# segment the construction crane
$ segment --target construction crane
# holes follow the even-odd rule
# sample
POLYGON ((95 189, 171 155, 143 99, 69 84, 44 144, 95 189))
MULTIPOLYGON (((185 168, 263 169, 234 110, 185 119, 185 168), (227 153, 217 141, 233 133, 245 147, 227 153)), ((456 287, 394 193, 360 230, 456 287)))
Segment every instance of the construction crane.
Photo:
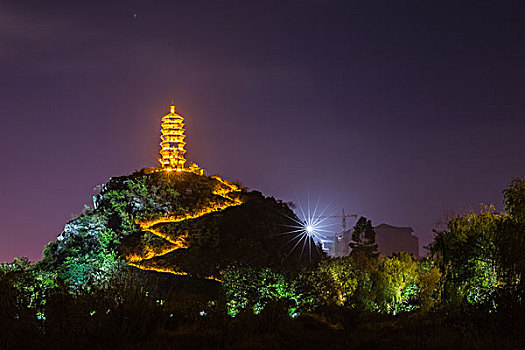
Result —
POLYGON ((351 217, 352 218, 357 218, 357 215, 355 214, 346 214, 344 208, 342 210, 342 215, 335 215, 319 216, 315 217, 318 218, 341 218, 342 220, 342 235, 346 230, 346 219, 351 217))
POLYGON ((339 235, 338 232, 334 232, 333 244, 332 251, 333 256, 343 256, 348 255, 348 247, 344 247, 343 240, 343 236, 346 231, 346 218, 357 218, 357 214, 346 214, 344 208, 342 210, 342 215, 333 215, 319 216, 316 218, 341 218, 342 222, 342 230, 339 235))

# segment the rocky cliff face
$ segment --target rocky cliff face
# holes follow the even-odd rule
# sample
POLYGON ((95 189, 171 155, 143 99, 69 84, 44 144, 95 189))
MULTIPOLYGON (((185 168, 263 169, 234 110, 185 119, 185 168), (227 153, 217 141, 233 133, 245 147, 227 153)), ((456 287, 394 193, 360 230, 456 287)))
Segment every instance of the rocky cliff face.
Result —
MULTIPOLYGON (((61 277, 81 283, 98 271, 106 270, 123 263, 145 270, 150 270, 202 277, 218 276, 225 267, 231 265, 270 266, 296 269, 303 264, 309 263, 310 258, 302 255, 300 249, 292 249, 297 241, 293 239, 293 233, 287 234, 296 223, 297 218, 287 205, 272 198, 265 197, 259 192, 246 190, 217 176, 198 175, 190 172, 142 171, 130 175, 114 178, 100 187, 100 193, 94 196, 94 207, 68 222, 56 241, 49 244, 44 251, 43 265, 58 270, 61 277)), ((313 259, 317 260, 319 255, 314 254, 313 259)))

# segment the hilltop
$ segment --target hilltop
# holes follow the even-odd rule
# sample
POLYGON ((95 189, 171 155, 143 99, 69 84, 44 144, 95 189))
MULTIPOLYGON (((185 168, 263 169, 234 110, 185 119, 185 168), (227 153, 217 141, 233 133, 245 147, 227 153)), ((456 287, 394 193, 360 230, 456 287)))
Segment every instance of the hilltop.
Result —
POLYGON ((295 270, 302 266, 319 260, 321 254, 312 248, 313 255, 302 254, 302 244, 292 249, 297 241, 292 234, 287 234, 299 220, 287 204, 270 197, 264 197, 259 191, 249 191, 239 184, 226 181, 217 176, 211 176, 185 171, 160 171, 155 168, 147 168, 126 176, 115 177, 99 187, 99 193, 93 197, 93 208, 89 208, 66 224, 63 232, 45 248, 41 265, 57 271, 60 277, 73 283, 82 284, 98 272, 104 272, 121 263, 141 269, 202 278, 216 278, 225 267, 233 265, 280 268, 295 270))

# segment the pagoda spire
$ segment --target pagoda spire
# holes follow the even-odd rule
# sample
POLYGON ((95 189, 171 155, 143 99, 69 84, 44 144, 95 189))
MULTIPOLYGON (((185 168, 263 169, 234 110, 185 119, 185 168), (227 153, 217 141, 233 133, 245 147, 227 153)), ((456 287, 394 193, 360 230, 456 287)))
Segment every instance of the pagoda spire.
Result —
POLYGON ((175 107, 172 103, 170 107, 170 113, 166 115, 162 118, 161 133, 161 140, 160 144, 161 148, 160 153, 161 157, 159 160, 163 169, 181 171, 185 170, 185 160, 184 155, 186 152, 184 147, 186 143, 184 141, 185 136, 184 133, 184 118, 176 113, 175 112, 175 107))

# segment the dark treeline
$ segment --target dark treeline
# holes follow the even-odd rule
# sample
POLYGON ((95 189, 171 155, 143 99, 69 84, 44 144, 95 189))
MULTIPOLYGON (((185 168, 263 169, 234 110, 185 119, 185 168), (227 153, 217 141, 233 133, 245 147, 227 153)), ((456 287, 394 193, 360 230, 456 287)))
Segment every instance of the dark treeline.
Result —
POLYGON ((220 281, 144 271, 128 266, 113 255, 111 268, 102 268, 83 276, 82 282, 56 273, 50 264, 33 264, 22 258, 0 265, 0 349, 37 349, 108 348, 120 349, 193 348, 250 349, 254 348, 355 349, 391 348, 396 349, 519 349, 525 346, 524 324, 525 268, 525 180, 515 179, 504 191, 505 213, 496 213, 493 207, 486 206, 476 213, 467 213, 450 218, 446 229, 436 232, 428 257, 416 259, 406 254, 384 257, 378 255, 371 223, 363 217, 357 222, 352 239, 352 254, 344 258, 327 258, 301 269, 240 263, 222 267, 216 277, 220 281))

